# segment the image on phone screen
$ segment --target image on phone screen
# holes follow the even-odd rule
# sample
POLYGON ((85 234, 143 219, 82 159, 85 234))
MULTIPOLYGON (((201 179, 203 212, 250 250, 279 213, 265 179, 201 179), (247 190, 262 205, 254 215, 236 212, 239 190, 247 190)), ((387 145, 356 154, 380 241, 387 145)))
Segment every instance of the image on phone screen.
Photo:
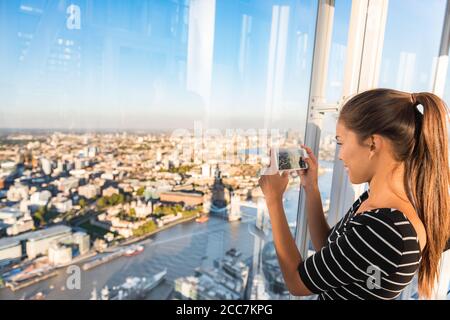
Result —
POLYGON ((278 149, 278 167, 279 171, 287 170, 291 170, 306 169, 307 165, 303 159, 303 153, 301 149, 294 148, 290 149, 287 148, 283 149, 278 149))

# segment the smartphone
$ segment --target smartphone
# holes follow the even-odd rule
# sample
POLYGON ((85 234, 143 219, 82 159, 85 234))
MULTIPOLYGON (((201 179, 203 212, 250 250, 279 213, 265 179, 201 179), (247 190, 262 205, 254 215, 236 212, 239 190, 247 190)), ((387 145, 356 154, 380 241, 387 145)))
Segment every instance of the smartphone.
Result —
POLYGON ((308 169, 308 166, 305 160, 304 162, 305 155, 305 151, 301 148, 280 148, 277 150, 275 150, 278 169, 278 171, 304 170, 308 169))
POLYGON ((269 157, 262 157, 262 164, 267 167, 264 167, 260 174, 263 175, 272 175, 278 172, 283 171, 305 170, 308 169, 307 163, 304 159, 306 158, 306 151, 302 148, 279 148, 271 147, 269 157))

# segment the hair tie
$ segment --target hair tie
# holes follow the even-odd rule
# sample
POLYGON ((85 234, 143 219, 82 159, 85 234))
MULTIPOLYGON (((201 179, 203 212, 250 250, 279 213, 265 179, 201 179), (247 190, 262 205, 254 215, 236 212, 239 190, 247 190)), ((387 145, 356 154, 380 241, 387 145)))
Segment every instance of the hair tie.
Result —
POLYGON ((424 108, 422 104, 416 100, 418 99, 417 98, 418 94, 414 93, 411 94, 412 103, 415 109, 423 116, 424 112, 424 108))

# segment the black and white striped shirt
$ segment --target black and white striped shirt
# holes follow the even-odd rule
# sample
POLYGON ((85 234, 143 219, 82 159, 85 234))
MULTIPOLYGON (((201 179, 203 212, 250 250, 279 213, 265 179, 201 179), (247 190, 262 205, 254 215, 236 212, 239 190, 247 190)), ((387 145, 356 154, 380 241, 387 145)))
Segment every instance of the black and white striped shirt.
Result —
POLYGON ((317 252, 300 263, 298 269, 301 279, 311 292, 319 294, 319 300, 334 299, 395 299, 408 284, 412 282, 413 277, 418 269, 421 258, 420 247, 415 229, 403 213, 398 210, 390 208, 381 208, 362 212, 356 215, 355 214, 362 202, 368 198, 370 190, 366 190, 355 202, 344 217, 331 229, 327 239, 327 245, 317 252))

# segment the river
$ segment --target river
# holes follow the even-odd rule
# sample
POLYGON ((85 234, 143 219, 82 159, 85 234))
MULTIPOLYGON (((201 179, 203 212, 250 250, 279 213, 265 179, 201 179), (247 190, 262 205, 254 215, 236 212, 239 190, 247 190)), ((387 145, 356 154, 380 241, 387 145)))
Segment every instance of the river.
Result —
MULTIPOLYGON (((40 291, 46 294, 46 299, 89 299, 94 288, 98 291, 106 285, 110 287, 124 282, 128 276, 148 277, 166 268, 167 272, 165 283, 154 289, 150 295, 152 299, 165 299, 168 291, 177 277, 192 275, 198 266, 208 267, 212 266, 213 260, 222 257, 226 251, 233 247, 241 251, 244 258, 252 257, 253 252, 254 238, 249 231, 249 225, 255 223, 255 210, 250 208, 242 208, 243 216, 241 221, 229 222, 218 217, 212 216, 209 221, 203 224, 192 222, 177 225, 169 229, 156 234, 143 242, 145 249, 141 254, 130 257, 122 257, 87 271, 81 270, 80 289, 67 289, 66 284, 69 274, 66 273, 66 268, 60 269, 57 276, 20 290, 13 292, 9 289, 0 289, 0 299, 14 299, 27 298, 40 291)), ((296 219, 298 200, 298 187, 293 187, 286 192, 284 205, 288 222, 295 223, 296 219)), ((323 199, 329 198, 332 172, 327 172, 319 178, 319 185, 323 199)), ((332 162, 320 162, 323 167, 332 168, 332 162)))

